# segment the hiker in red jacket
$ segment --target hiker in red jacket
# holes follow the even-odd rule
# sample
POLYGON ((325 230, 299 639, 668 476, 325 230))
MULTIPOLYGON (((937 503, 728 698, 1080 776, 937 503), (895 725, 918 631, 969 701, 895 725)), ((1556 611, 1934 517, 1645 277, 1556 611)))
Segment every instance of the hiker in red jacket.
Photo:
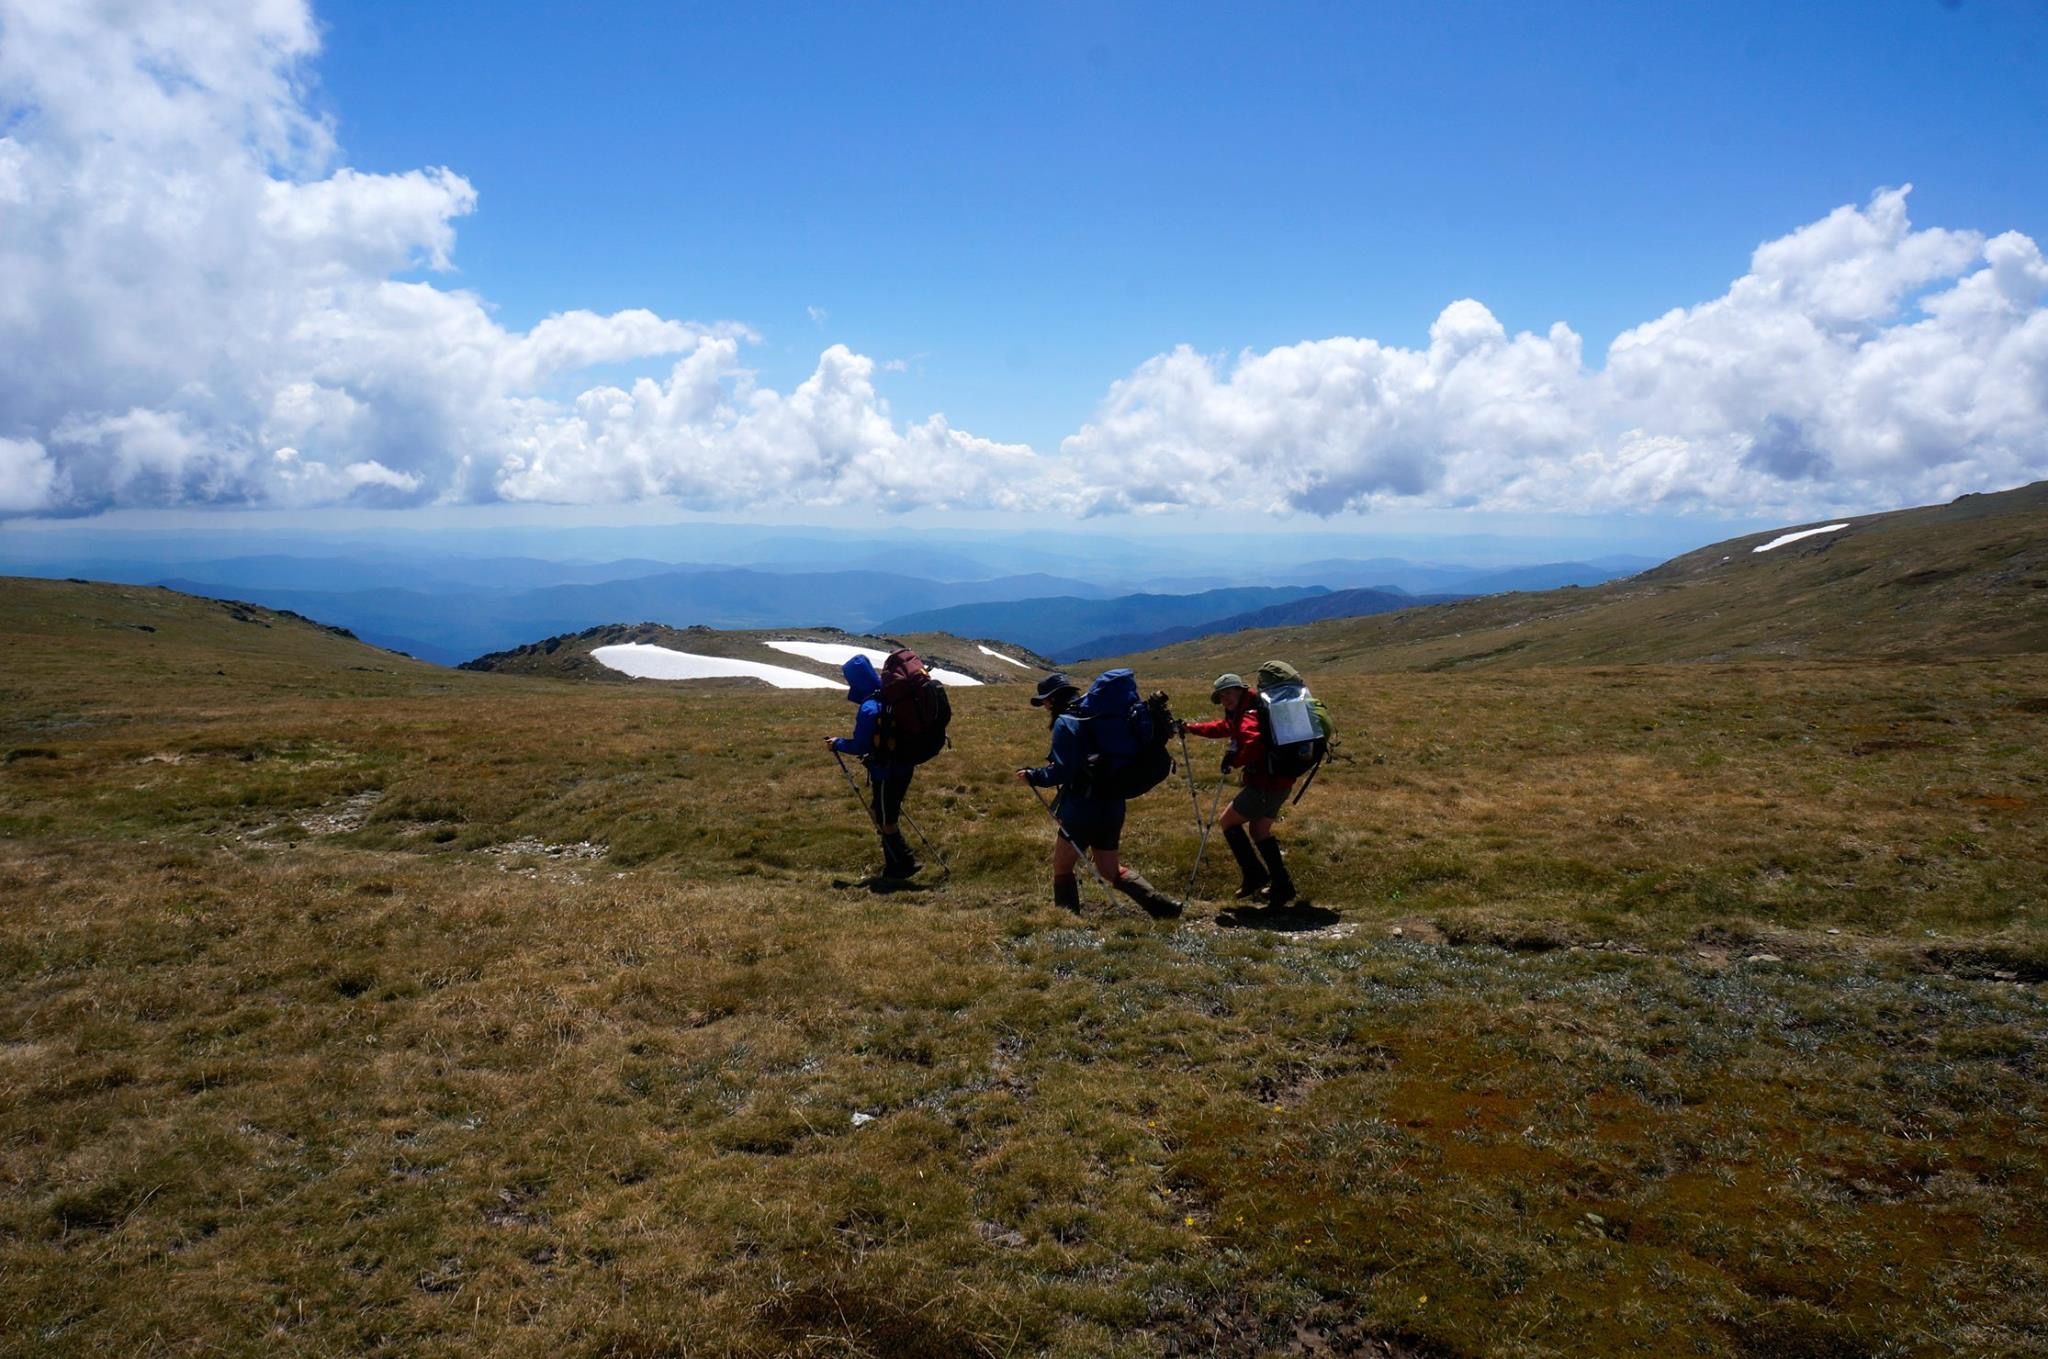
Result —
POLYGON ((1241 883, 1235 895, 1244 900, 1266 893, 1266 905, 1279 908, 1293 901, 1297 893, 1272 829, 1295 783, 1295 777, 1270 773, 1266 761, 1267 739, 1259 720, 1256 696, 1237 673, 1224 673, 1215 680, 1210 701, 1221 706, 1224 715, 1215 720, 1185 722, 1178 725, 1188 735, 1229 741, 1222 763, 1223 773, 1241 769, 1241 789, 1217 821, 1241 871, 1241 883))

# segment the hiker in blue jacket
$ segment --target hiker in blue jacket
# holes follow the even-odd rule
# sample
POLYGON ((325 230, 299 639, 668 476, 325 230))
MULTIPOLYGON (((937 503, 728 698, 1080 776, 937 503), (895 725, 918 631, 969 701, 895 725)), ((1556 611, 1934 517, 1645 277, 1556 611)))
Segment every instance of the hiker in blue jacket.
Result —
POLYGON ((848 684, 847 701, 859 704, 853 734, 849 737, 826 737, 829 750, 860 757, 870 779, 872 816, 884 850, 883 878, 908 879, 922 867, 898 829, 898 817, 914 775, 915 765, 889 763, 882 758, 877 743, 884 708, 878 696, 882 683, 869 657, 857 653, 842 664, 842 673, 848 684))
POLYGON ((1120 864, 1119 844, 1126 813, 1126 799, 1092 785, 1083 719, 1069 710, 1080 697, 1080 690, 1057 671, 1040 680, 1030 704, 1048 710, 1052 736, 1047 764, 1016 770, 1016 777, 1030 786, 1060 789, 1051 809, 1059 828, 1052 854, 1054 904, 1076 912, 1081 908, 1076 870, 1080 854, 1086 850, 1103 882, 1135 900, 1153 918, 1169 919, 1180 915, 1180 905, 1157 890, 1139 874, 1120 864))

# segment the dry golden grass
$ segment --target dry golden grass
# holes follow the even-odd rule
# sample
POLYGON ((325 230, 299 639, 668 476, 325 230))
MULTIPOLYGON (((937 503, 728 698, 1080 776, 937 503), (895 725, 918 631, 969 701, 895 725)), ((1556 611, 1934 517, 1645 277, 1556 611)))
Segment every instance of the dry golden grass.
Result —
POLYGON ((1333 668, 1453 673, 1487 668, 1697 661, 1820 659, 1945 661, 2048 652, 2048 481, 2006 491, 1965 497, 1948 504, 1852 518, 1847 530, 1787 544, 1760 556, 1753 549, 1775 535, 1754 534, 1696 550, 1635 577, 1594 587, 1493 595, 1441 606, 1198 639, 1140 657, 1139 667, 1213 672, 1248 651, 1291 656, 1303 669, 1326 674, 1333 668))
MULTIPOLYGON (((149 592, 12 593, 0 602, 0 1147, 0 1353, 615 1355, 2027 1355, 2048 1351, 2048 1112, 2045 1108, 2048 664, 1738 666, 1316 677, 1349 739, 1283 831, 1323 929, 1215 925, 1231 876, 1216 845, 1187 920, 1160 926, 1096 891, 1078 922, 1045 901, 1046 818, 1007 772, 1042 750, 1043 728, 1015 689, 958 694, 956 747, 922 774, 910 809, 952 860, 950 882, 887 894, 841 885, 875 857, 859 811, 817 740, 851 712, 828 695, 557 683, 414 667, 267 615, 253 622, 149 592), (90 670, 63 649, 101 642, 90 670)), ((1181 884, 1196 843, 1186 786, 1169 784, 1134 806, 1127 854, 1164 886, 1181 884)), ((1198 702, 1206 674, 1166 679, 1198 702)))

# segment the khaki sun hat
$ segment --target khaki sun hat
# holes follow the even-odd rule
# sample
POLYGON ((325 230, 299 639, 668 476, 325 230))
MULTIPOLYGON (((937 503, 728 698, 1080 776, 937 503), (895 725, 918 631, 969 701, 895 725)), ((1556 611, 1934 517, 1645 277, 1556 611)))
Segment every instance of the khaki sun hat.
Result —
POLYGON ((1217 677, 1212 686, 1211 703, 1221 703, 1223 694, 1230 688, 1244 689, 1248 687, 1240 676, 1234 673, 1227 672, 1217 677))

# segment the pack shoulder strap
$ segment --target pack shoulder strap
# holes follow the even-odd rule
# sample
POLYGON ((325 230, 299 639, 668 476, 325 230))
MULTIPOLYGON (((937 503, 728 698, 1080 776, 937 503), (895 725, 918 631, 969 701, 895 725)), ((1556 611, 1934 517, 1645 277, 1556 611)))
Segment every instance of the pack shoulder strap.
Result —
POLYGON ((1325 758, 1319 755, 1312 764, 1298 789, 1289 803, 1290 806, 1297 805, 1312 784, 1325 758))

